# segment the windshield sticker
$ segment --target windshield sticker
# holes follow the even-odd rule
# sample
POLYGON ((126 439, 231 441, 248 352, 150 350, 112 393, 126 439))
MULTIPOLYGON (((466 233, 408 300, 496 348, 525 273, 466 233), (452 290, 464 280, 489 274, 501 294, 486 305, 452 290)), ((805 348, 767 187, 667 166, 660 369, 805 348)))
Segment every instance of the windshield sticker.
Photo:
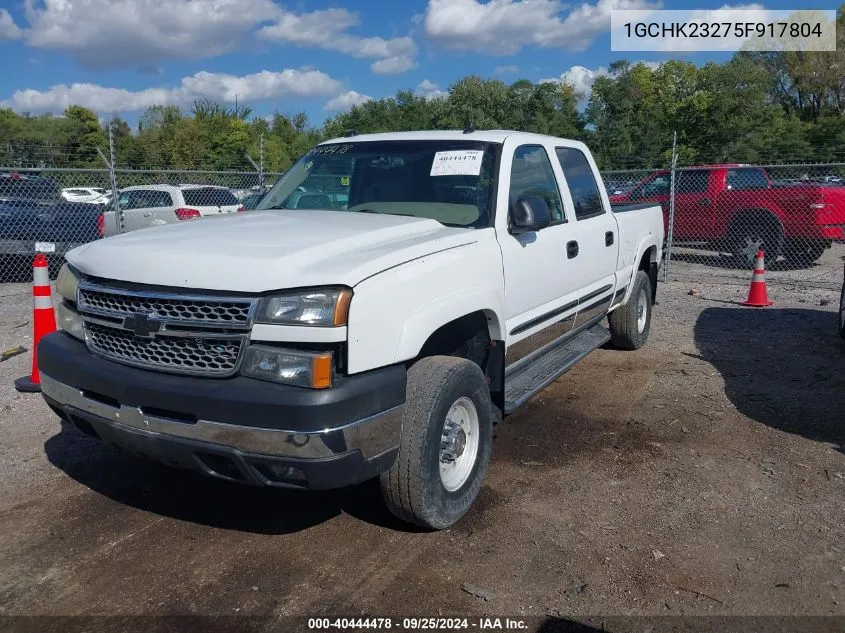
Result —
POLYGON ((454 150, 446 151, 436 152, 434 158, 430 174, 430 176, 437 176, 460 175, 479 176, 481 169, 484 150, 454 150))
POLYGON ((310 150, 307 155, 342 155, 349 151, 353 146, 350 144, 328 144, 324 145, 318 145, 310 150))

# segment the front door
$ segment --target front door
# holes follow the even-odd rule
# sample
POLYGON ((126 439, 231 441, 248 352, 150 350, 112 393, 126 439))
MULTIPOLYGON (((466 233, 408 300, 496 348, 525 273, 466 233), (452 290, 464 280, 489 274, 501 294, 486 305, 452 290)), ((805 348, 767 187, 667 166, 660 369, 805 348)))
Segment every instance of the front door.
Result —
POLYGON ((510 183, 506 191, 499 191, 496 230, 502 253, 504 271, 507 339, 507 353, 506 364, 510 364, 571 329, 577 312, 577 259, 567 258, 567 243, 571 229, 562 202, 559 185, 552 167, 554 148, 543 144, 517 144, 509 139, 503 148, 501 169, 502 181, 510 183), (520 197, 537 196, 545 200, 551 212, 552 224, 539 231, 517 235, 508 232, 509 209, 520 197))

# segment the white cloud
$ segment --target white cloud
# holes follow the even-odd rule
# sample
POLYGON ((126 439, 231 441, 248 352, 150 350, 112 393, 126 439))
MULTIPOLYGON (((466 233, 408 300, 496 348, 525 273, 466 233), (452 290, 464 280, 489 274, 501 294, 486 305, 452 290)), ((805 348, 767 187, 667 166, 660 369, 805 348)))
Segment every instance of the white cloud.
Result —
POLYGON ((227 53, 239 47, 249 33, 259 24, 275 18, 282 10, 270 0, 129 0, 25 0, 25 15, 30 27, 24 32, 27 45, 70 54, 83 66, 94 69, 122 67, 153 67, 163 60, 176 58, 195 59, 211 57, 227 53))
POLYGON ((401 55, 378 60, 372 63, 370 67, 375 74, 384 75, 391 75, 400 74, 418 66, 412 57, 401 55))
POLYGON ((610 13, 612 9, 643 9, 657 6, 648 0, 600 0, 595 4, 584 3, 575 7, 563 19, 560 14, 567 6, 559 0, 490 0, 485 3, 474 0, 429 0, 425 20, 426 35, 446 48, 471 50, 493 56, 513 55, 528 45, 563 48, 574 51, 583 51, 596 37, 610 29, 610 13))
POLYGON ((239 77, 221 73, 200 72, 182 79, 179 87, 167 88, 151 88, 134 91, 118 88, 111 88, 89 83, 60 84, 43 91, 29 89, 16 91, 11 98, 0 102, 0 107, 10 107, 18 111, 39 112, 60 112, 70 105, 81 105, 100 113, 141 111, 153 105, 187 105, 197 99, 206 98, 233 104, 236 92, 240 103, 287 98, 301 98, 332 95, 340 89, 341 83, 321 71, 285 69, 279 72, 264 71, 239 77))
POLYGON ((445 97, 447 93, 439 88, 439 86, 427 79, 425 79, 416 87, 416 94, 427 99, 435 99, 445 97))
POLYGON ((519 67, 515 65, 503 65, 501 66, 496 66, 493 72, 494 75, 501 75, 514 74, 519 71, 519 67))
POLYGON ((273 25, 265 26, 258 31, 258 37, 268 41, 281 42, 303 47, 311 47, 340 52, 353 57, 379 60, 370 66, 374 72, 381 74, 395 74, 407 71, 415 65, 413 59, 416 54, 416 46, 412 38, 407 36, 387 39, 380 37, 366 37, 350 34, 347 30, 360 24, 360 20, 357 14, 342 8, 335 8, 300 14, 283 11, 273 25))
MULTIPOLYGON (((609 69, 603 66, 593 69, 578 65, 571 67, 556 78, 541 79, 539 83, 554 82, 558 82, 571 85, 576 91, 582 95, 580 102, 582 108, 589 100, 593 85, 598 77, 610 75, 609 69)), ((637 62, 631 65, 642 64, 654 70, 660 66, 660 62, 645 61, 637 62)))
POLYGON ((323 109, 327 111, 338 112, 347 112, 355 106, 360 105, 373 99, 370 96, 361 94, 353 90, 351 90, 335 97, 326 103, 323 109))
POLYGON ((0 9, 0 41, 19 39, 22 35, 22 31, 15 23, 9 12, 5 9, 0 9))

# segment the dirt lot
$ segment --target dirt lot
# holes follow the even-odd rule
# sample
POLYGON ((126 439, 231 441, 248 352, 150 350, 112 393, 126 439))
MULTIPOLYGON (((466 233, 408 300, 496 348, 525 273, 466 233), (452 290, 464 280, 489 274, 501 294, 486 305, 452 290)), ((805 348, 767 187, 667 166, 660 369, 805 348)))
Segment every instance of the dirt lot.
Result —
MULTIPOLYGON (((61 425, 37 395, 16 394, 11 380, 28 372, 29 355, 18 356, 0 365, 0 615, 177 615, 268 616, 285 631, 302 629, 285 615, 489 615, 525 617, 533 630, 617 630, 606 617, 686 615, 841 616, 817 621, 812 630, 843 630, 845 623, 845 344, 835 332, 843 246, 827 254, 816 283, 770 283, 771 309, 737 307, 747 291, 747 281, 708 277, 713 283, 692 283, 687 275, 660 285, 651 341, 639 352, 599 350, 497 428, 491 470, 476 509, 452 529, 435 534, 411 531, 384 513, 374 484, 340 492, 313 494, 259 490, 221 483, 128 457, 61 425), (486 602, 461 589, 466 582, 493 593, 486 602), (554 629, 576 619, 590 626, 554 629)), ((0 349, 30 343, 28 286, 0 285, 0 349)))

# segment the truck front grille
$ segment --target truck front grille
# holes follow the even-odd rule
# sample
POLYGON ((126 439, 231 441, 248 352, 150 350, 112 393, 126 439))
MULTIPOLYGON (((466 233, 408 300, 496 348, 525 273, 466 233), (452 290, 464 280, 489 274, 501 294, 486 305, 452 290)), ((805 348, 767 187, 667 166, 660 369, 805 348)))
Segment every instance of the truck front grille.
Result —
POLYGON ((78 298, 80 309, 98 313, 118 316, 130 316, 138 312, 152 312, 161 317, 181 321, 230 326, 245 326, 249 323, 252 301, 248 300, 235 300, 217 301, 209 299, 202 299, 170 297, 156 297, 97 290, 87 287, 81 287, 78 298))
POLYGON ((113 286, 81 282, 77 296, 77 307, 84 321, 87 346, 92 353, 113 361, 159 371, 220 378, 233 375, 238 371, 247 340, 257 298, 184 295, 154 291, 127 290, 113 286))
POLYGON ((85 327, 87 344, 92 351, 100 355, 124 363, 149 368, 187 374, 199 374, 222 377, 233 374, 238 366, 243 345, 243 337, 218 337, 211 335, 203 338, 159 335, 154 338, 147 339, 137 336, 133 332, 117 327, 106 326, 100 323, 86 322, 85 327))

